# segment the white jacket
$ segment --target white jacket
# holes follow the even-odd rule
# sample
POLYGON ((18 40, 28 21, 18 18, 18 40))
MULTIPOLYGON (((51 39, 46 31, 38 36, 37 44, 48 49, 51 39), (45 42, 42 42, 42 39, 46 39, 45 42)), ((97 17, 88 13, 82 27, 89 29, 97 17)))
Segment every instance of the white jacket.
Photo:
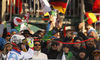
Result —
POLYGON ((45 54, 40 51, 34 51, 30 49, 29 48, 28 52, 32 57, 32 59, 43 59, 47 60, 48 59, 46 54, 45 54))

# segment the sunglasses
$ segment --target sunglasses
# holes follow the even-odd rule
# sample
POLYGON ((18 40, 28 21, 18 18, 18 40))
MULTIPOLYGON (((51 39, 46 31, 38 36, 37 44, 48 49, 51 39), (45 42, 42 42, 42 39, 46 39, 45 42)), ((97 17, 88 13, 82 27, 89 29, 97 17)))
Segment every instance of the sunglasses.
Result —
POLYGON ((100 57, 100 51, 99 51, 92 52, 92 55, 99 55, 100 57))
POLYGON ((41 46, 41 44, 34 44, 34 46, 41 46))

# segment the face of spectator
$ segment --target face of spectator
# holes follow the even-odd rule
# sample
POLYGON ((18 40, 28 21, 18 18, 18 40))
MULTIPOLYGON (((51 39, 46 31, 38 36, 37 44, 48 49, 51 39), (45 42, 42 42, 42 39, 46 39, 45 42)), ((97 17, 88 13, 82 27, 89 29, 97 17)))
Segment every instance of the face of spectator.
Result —
POLYGON ((80 52, 79 54, 80 58, 84 58, 86 54, 84 52, 80 52))
MULTIPOLYGON (((79 44, 74 44, 74 47, 80 48, 81 44, 82 43, 77 43, 79 44)), ((80 40, 76 40, 75 42, 80 42, 80 40)))
POLYGON ((34 45, 34 50, 39 51, 41 49, 41 45, 40 42, 35 42, 34 45))
POLYGON ((24 34, 25 39, 26 38, 31 37, 31 35, 29 34, 24 34))
POLYGON ((52 49, 55 50, 57 50, 57 46, 59 45, 55 44, 53 46, 52 44, 52 49))
POLYGON ((7 41, 9 41, 10 37, 11 36, 8 36, 4 39, 7 41))
POLYGON ((68 31, 66 34, 67 38, 68 37, 72 36, 72 31, 68 31))
POLYGON ((68 53, 69 52, 69 48, 65 47, 63 48, 63 52, 68 53))
POLYGON ((100 56, 96 55, 95 57, 94 55, 94 60, 99 60, 100 58, 100 56))
POLYGON ((6 47, 7 53, 12 50, 12 47, 10 46, 8 46, 6 47))
POLYGON ((87 26, 86 29, 88 32, 89 30, 91 27, 92 26, 87 26))
POLYGON ((95 43, 94 41, 95 40, 90 38, 88 39, 92 39, 86 42, 86 43, 88 47, 93 47, 95 43))
POLYGON ((56 36, 54 37, 60 38, 60 33, 59 32, 53 35, 56 36))
POLYGON ((11 38, 14 34, 17 34, 14 30, 11 34, 11 38))

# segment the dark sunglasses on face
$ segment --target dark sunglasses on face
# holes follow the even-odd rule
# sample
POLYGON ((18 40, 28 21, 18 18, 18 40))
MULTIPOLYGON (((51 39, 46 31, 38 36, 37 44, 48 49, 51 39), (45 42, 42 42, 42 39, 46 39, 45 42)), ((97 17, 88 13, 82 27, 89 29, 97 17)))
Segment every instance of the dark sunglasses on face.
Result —
POLYGON ((41 44, 34 44, 34 46, 41 46, 41 44))

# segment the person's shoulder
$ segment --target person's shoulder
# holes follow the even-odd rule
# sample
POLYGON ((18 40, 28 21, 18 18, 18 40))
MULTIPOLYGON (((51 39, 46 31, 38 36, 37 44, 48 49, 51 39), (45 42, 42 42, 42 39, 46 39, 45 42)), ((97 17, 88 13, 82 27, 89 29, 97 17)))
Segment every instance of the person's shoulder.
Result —
POLYGON ((7 56, 7 60, 13 59, 17 59, 18 60, 18 58, 17 54, 11 51, 10 51, 7 56))
POLYGON ((46 54, 41 52, 41 55, 46 56, 48 56, 46 54))

